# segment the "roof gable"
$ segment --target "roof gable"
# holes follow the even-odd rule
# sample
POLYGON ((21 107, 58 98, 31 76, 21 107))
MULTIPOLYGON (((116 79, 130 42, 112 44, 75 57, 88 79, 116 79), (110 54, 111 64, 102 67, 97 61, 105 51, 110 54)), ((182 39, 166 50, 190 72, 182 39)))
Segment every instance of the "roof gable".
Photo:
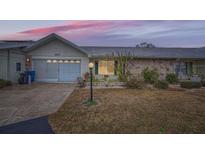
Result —
POLYGON ((34 49, 38 47, 48 43, 54 40, 58 40, 78 50, 87 55, 88 54, 84 51, 85 50, 81 48, 75 44, 60 36, 54 33, 51 34, 37 41, 33 44, 32 45, 27 47, 25 50, 25 51, 29 51, 34 49))

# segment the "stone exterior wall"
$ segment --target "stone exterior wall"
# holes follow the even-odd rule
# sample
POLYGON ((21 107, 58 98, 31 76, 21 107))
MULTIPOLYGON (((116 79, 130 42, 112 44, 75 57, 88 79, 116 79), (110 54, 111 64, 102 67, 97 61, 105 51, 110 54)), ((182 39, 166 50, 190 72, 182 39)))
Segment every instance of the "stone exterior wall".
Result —
MULTIPOLYGON (((132 60, 129 60, 128 63, 128 68, 132 76, 134 76, 138 78, 139 79, 143 79, 141 72, 147 67, 151 69, 156 69, 158 72, 160 76, 160 79, 163 80, 165 79, 167 73, 176 73, 175 70, 177 65, 181 65, 180 66, 182 72, 182 69, 185 69, 185 62, 192 62, 193 64, 193 74, 204 74, 205 76, 205 61, 203 60, 180 60, 180 61, 168 59, 136 59, 132 60)), ((183 73, 181 73, 181 77, 186 78, 188 77, 188 75, 183 73)), ((109 77, 117 79, 117 76, 115 75, 109 75, 109 77)), ((105 76, 101 75, 94 75, 99 78, 103 78, 105 76)), ((93 60, 89 60, 94 63, 94 61, 101 60, 99 59, 91 59, 93 60)), ((95 68, 94 66, 93 72, 95 72, 95 68)), ((180 76, 179 77, 180 79, 180 76)))
POLYGON ((205 61, 203 60, 199 60, 201 61, 195 61, 194 63, 193 72, 196 74, 204 75, 205 77, 205 61))
POLYGON ((151 69, 156 69, 158 72, 160 76, 160 79, 165 79, 166 74, 169 73, 175 73, 175 65, 178 63, 174 60, 160 60, 146 59, 148 60, 143 59, 139 59, 135 60, 130 60, 128 63, 128 68, 131 74, 132 75, 142 79, 141 72, 147 67, 151 69))

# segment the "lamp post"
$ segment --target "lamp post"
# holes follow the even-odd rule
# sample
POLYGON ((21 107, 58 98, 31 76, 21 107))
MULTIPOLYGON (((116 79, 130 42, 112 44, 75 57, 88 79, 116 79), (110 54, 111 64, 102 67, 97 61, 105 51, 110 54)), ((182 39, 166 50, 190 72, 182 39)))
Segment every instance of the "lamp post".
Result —
POLYGON ((93 92, 92 81, 93 75, 92 74, 92 70, 94 65, 91 61, 88 65, 90 72, 90 101, 93 102, 93 92))

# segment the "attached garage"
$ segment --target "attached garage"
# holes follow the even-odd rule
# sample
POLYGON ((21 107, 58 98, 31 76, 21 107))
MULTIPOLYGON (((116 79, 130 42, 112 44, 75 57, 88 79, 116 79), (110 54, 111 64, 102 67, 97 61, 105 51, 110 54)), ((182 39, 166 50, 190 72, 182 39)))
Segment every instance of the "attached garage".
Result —
POLYGON ((33 62, 33 68, 36 72, 36 80, 38 81, 63 82, 74 82, 78 79, 77 78, 81 76, 81 61, 79 60, 58 60, 52 59, 54 60, 38 59, 34 59, 33 62))
POLYGON ((59 64, 59 81, 76 81, 77 77, 80 77, 80 63, 66 63, 64 64, 59 64))
POLYGON ((38 41, 34 44, 28 48, 26 50, 27 54, 26 56, 30 59, 29 62, 31 64, 29 69, 31 69, 35 71, 35 80, 37 81, 54 82, 76 82, 78 77, 83 77, 83 76, 87 71, 88 73, 88 67, 89 59, 87 54, 85 51, 74 44, 55 34, 52 34, 38 41))

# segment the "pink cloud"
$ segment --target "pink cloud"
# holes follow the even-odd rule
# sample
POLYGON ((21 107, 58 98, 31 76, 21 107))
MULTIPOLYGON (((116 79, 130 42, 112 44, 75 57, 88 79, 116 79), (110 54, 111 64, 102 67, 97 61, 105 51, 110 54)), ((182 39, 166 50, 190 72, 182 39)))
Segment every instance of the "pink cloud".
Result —
POLYGON ((57 26, 43 27, 36 28, 23 31, 13 34, 5 36, 4 38, 11 39, 38 39, 42 37, 51 33, 56 33, 61 35, 67 38, 72 40, 76 40, 86 38, 91 36, 100 35, 105 33, 109 33, 113 30, 117 28, 124 28, 128 27, 139 26, 141 22, 137 21, 117 21, 97 20, 86 20, 84 21, 66 21, 64 25, 57 26))
POLYGON ((61 26, 46 27, 33 29, 20 32, 19 33, 19 34, 36 35, 43 35, 51 33, 67 32, 71 31, 80 30, 86 30, 94 28, 98 28, 102 30, 111 26, 113 24, 110 22, 94 21, 73 21, 69 23, 61 26))

